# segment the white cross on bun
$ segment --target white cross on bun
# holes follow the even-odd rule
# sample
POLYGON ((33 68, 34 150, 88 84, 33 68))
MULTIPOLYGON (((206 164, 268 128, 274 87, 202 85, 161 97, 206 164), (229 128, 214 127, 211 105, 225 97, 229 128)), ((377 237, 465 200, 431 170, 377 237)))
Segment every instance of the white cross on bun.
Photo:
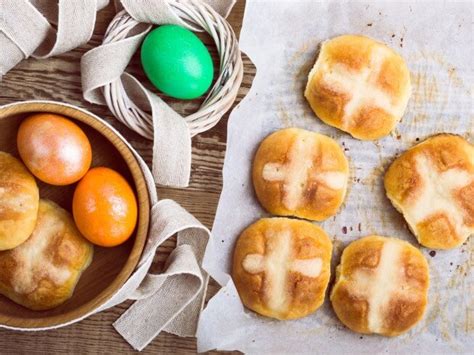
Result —
POLYGON ((296 128, 288 128, 274 132, 262 141, 255 156, 253 164, 253 182, 257 197, 264 208, 273 214, 284 216, 295 216, 313 220, 321 221, 337 213, 345 197, 349 172, 348 162, 340 146, 332 138, 313 132, 296 128))
POLYGON ((330 265, 332 250, 331 240, 321 228, 306 221, 284 218, 265 218, 259 220, 245 229, 240 236, 236 244, 234 252, 232 277, 244 305, 248 308, 262 315, 282 320, 301 318, 315 311, 320 307, 324 300, 330 276, 330 265))
POLYGON ((336 270, 336 281, 330 296, 333 308, 337 316, 347 327, 356 332, 368 334, 374 333, 389 336, 395 336, 407 331, 417 323, 423 316, 426 308, 429 283, 429 270, 427 260, 419 250, 407 242, 394 238, 389 238, 378 236, 367 236, 351 243, 344 249, 340 264, 336 270))
POLYGON ((393 205, 402 213, 410 228, 420 243, 426 247, 438 249, 448 249, 457 247, 466 241, 468 237, 474 233, 474 147, 461 137, 448 134, 441 134, 430 138, 406 151, 392 163, 385 175, 384 180, 386 192, 393 205))
POLYGON ((39 200, 39 191, 36 182, 34 178, 20 161, 9 154, 4 152, 0 152, 0 251, 13 249, 24 242, 31 234, 35 226, 37 217, 39 200))
POLYGON ((91 263, 93 255, 93 247, 78 231, 70 214, 51 201, 40 199, 36 226, 33 232, 26 242, 12 250, 0 252, 0 293, 17 303, 33 310, 45 310, 53 308, 63 303, 71 297, 75 287, 82 273, 91 263))
POLYGON ((347 132, 356 138, 364 140, 374 140, 389 134, 404 114, 411 92, 410 75, 406 64, 402 57, 384 44, 363 36, 351 35, 343 35, 322 43, 318 58, 310 73, 304 94, 314 112, 323 122, 347 132))

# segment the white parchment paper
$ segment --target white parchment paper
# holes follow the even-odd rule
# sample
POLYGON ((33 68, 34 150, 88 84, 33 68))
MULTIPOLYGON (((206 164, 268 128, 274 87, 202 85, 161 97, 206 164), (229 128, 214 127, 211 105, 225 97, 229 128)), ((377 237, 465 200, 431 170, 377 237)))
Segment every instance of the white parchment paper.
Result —
POLYGON ((228 127, 228 143, 223 175, 224 185, 213 230, 213 236, 205 256, 205 268, 223 287, 209 303, 202 315, 198 331, 198 344, 200 352, 211 349, 238 350, 250 353, 292 353, 299 352, 326 353, 434 353, 471 352, 474 347, 474 278, 471 271, 474 261, 474 237, 461 247, 450 251, 433 251, 419 246, 406 227, 403 219, 386 198, 383 186, 383 172, 397 155, 432 134, 446 132, 460 134, 472 143, 474 136, 473 89, 473 2, 382 2, 248 1, 240 42, 241 48, 256 65, 257 72, 251 91, 231 115, 228 127), (349 242, 370 234, 393 236, 406 240, 421 248, 430 265, 431 282, 428 308, 423 320, 408 333, 398 337, 362 336, 346 329, 332 311, 328 297, 322 307, 310 316, 294 321, 277 321, 259 316, 243 307, 229 274, 234 244, 241 231, 259 218, 268 216, 256 200, 250 178, 252 158, 260 141, 274 130, 291 126, 305 128, 331 136, 343 146, 350 161, 351 171, 349 192, 340 213, 320 224, 333 239, 335 250, 332 262, 333 269, 339 263, 340 253, 349 242), (375 142, 359 141, 340 131, 324 124, 314 116, 303 96, 307 75, 315 60, 319 42, 346 33, 364 34, 384 42, 399 52, 406 59, 412 75, 413 92, 406 114, 391 135, 375 142))

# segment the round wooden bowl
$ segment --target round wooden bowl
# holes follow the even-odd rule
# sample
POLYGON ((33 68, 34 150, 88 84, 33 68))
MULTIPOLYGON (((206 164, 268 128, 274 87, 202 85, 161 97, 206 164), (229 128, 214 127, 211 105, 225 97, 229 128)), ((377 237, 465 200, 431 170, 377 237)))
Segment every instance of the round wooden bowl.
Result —
MULTIPOLYGON (((44 311, 32 311, 19 305, 0 295, 0 324, 8 327, 19 328, 45 328, 73 322, 84 317, 109 300, 131 275, 139 261, 146 241, 149 223, 150 201, 144 175, 134 154, 121 138, 116 135, 111 128, 86 111, 70 105, 46 101, 27 101, 0 107, 0 150, 19 157, 16 145, 16 136, 19 125, 23 119, 33 113, 46 112, 60 114, 71 119, 83 129, 90 141, 93 153, 92 166, 107 166, 121 173, 128 181, 136 193, 138 205, 138 222, 134 234, 125 244, 112 248, 102 248, 95 245, 93 262, 83 274, 70 300, 55 309, 44 311)), ((48 185, 37 180, 41 198, 51 199, 70 212, 75 184, 62 187, 48 185)))

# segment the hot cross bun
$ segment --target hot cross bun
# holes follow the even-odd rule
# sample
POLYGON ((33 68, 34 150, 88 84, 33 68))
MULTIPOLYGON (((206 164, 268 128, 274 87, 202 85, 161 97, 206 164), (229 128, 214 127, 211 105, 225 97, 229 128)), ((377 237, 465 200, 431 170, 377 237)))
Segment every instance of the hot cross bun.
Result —
POLYGON ((256 222, 243 231, 236 244, 234 252, 232 276, 244 306, 262 315, 282 320, 301 318, 313 312, 320 307, 324 300, 326 290, 330 276, 330 263, 332 251, 332 244, 329 238, 321 228, 306 221, 283 218, 264 218, 256 222))
POLYGON ((257 197, 264 208, 273 214, 284 216, 295 216, 313 220, 321 221, 337 213, 345 197, 349 172, 348 162, 340 146, 332 139, 326 136, 298 128, 288 128, 274 132, 262 141, 255 156, 253 164, 253 182, 257 197))
POLYGON ((0 252, 0 293, 17 303, 33 310, 45 310, 53 308, 63 303, 71 297, 74 289, 82 273, 91 263, 93 255, 93 247, 78 231, 70 214, 51 201, 41 199, 39 203, 38 219, 34 230, 28 240, 13 250, 0 252))
POLYGON ((12 249, 23 243, 32 233, 36 223, 39 201, 39 191, 34 178, 20 161, 9 154, 4 152, 0 152, 0 251, 12 249))
POLYGON ((315 114, 325 123, 349 133, 356 138, 364 140, 371 140, 380 138, 388 134, 395 126, 404 114, 411 91, 410 76, 406 63, 401 56, 384 44, 363 36, 351 35, 343 35, 322 43, 319 55, 315 64, 310 73, 304 94, 315 114))
POLYGON ((350 243, 343 252, 340 265, 336 268, 336 281, 330 297, 336 315, 347 327, 356 332, 369 334, 375 333, 387 336, 396 336, 410 329, 422 318, 426 308, 429 283, 429 274, 428 263, 420 251, 407 242, 394 238, 389 238, 378 236, 369 236, 350 243))
POLYGON ((421 244, 429 248, 448 249, 459 246, 466 241, 468 237, 474 233, 474 147, 461 137, 447 134, 441 134, 428 139, 405 152, 393 162, 387 171, 384 179, 386 192, 393 205, 403 214, 410 228, 421 244))

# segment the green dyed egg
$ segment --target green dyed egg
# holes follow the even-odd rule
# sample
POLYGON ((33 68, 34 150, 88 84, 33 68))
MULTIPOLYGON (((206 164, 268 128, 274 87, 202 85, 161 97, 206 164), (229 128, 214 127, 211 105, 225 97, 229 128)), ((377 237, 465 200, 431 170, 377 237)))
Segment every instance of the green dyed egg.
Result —
POLYGON ((150 32, 146 37, 141 48, 141 62, 146 75, 156 88, 169 96, 180 99, 193 99, 198 97, 205 93, 209 88, 212 82, 214 69, 212 60, 209 52, 200 39, 192 32, 182 27, 175 25, 163 25, 150 32))

